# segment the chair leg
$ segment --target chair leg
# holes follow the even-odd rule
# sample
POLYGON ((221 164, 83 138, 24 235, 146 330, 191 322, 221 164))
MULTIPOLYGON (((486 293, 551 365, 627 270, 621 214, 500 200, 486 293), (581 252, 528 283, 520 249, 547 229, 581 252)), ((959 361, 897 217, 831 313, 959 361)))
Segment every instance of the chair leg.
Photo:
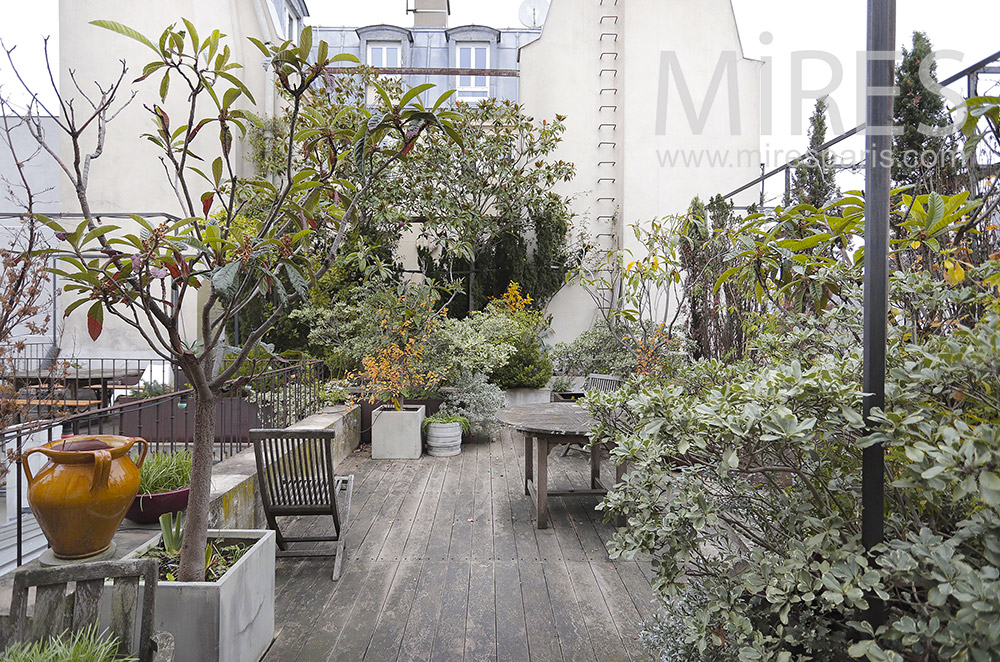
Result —
MULTIPOLYGON (((336 477, 338 493, 341 489, 346 489, 346 499, 343 501, 344 505, 342 516, 340 518, 340 528, 338 532, 338 538, 331 581, 338 581, 340 577, 343 557, 346 551, 346 529, 348 525, 350 513, 350 508, 353 491, 354 475, 351 474, 346 477, 336 477)), ((337 504, 341 504, 340 499, 337 504)))

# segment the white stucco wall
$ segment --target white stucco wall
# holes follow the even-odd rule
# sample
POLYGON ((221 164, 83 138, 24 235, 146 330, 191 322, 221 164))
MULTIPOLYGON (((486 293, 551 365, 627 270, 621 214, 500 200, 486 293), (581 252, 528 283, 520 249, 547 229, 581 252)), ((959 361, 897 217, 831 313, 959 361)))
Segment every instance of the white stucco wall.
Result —
MULTIPOLYGON (((560 187, 561 192, 573 197, 575 212, 602 247, 637 248, 628 225, 686 211, 694 195, 706 199, 729 190, 759 175, 759 98, 760 62, 744 59, 730 0, 631 0, 627 2, 552 0, 541 38, 521 49, 521 98, 529 114, 542 118, 558 113, 566 116, 567 131, 555 157, 573 162, 578 170, 575 180, 560 187), (714 99, 702 108, 719 66, 721 81, 714 99), (682 99, 685 91, 690 94, 696 120, 693 127, 682 99), (664 92, 663 54, 671 62, 664 92), (657 112, 664 116, 663 131, 658 131, 657 112), (734 115, 739 126, 731 126, 734 115)), ((591 326, 598 312, 591 299, 580 287, 568 286, 549 303, 554 333, 548 342, 568 341, 591 326)), ((753 192, 736 204, 754 202, 753 192)))
MULTIPOLYGON (((91 93, 94 80, 106 85, 118 77, 123 59, 128 69, 120 96, 123 102, 135 90, 135 99, 110 123, 103 155, 92 163, 89 195, 92 212, 167 213, 182 217, 188 216, 168 183, 159 159, 158 148, 140 135, 154 130, 150 114, 144 106, 163 105, 174 128, 186 122, 186 108, 181 90, 183 81, 173 75, 167 104, 161 104, 158 94, 159 73, 140 83, 132 83, 155 54, 145 45, 88 23, 96 19, 113 20, 132 27, 156 42, 162 30, 173 22, 183 27, 182 17, 192 21, 202 38, 219 28, 233 52, 232 60, 243 64, 245 69, 234 71, 254 94, 255 106, 244 99, 237 103, 266 116, 275 112, 276 97, 259 51, 245 37, 250 36, 273 41, 284 40, 285 23, 268 0, 232 0, 225 2, 203 2, 196 0, 175 0, 163 3, 120 0, 59 0, 60 87, 64 94, 75 91, 67 70, 73 69, 82 88, 91 93)), ((103 335, 94 343, 87 334, 85 308, 80 308, 67 319, 61 343, 64 355, 104 357, 151 356, 147 343, 135 331, 107 315, 103 335)), ((218 153, 218 132, 209 127, 197 138, 194 151, 205 157, 208 165, 218 153)), ((80 212, 70 181, 63 178, 60 192, 63 212, 80 212)), ((195 340, 195 308, 193 300, 185 313, 185 336, 195 340)), ((246 150, 238 139, 232 152, 240 174, 245 174, 249 166, 243 162, 246 150)), ((206 98, 199 111, 208 115, 211 101, 206 98)), ((192 196, 197 203, 203 189, 197 189, 192 196)), ((68 146, 63 146, 64 158, 68 156, 68 146)), ((189 179, 198 186, 197 175, 189 179)))

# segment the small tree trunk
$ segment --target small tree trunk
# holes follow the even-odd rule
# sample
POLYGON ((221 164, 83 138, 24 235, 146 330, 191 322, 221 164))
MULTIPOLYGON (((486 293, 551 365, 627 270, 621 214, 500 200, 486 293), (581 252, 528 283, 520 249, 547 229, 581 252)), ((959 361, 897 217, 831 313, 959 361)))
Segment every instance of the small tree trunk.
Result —
POLYGON ((195 423, 191 481, 188 507, 186 513, 178 581, 205 581, 205 552, 207 541, 208 517, 211 488, 211 477, 214 458, 214 448, 217 396, 210 393, 196 393, 195 404, 195 423))

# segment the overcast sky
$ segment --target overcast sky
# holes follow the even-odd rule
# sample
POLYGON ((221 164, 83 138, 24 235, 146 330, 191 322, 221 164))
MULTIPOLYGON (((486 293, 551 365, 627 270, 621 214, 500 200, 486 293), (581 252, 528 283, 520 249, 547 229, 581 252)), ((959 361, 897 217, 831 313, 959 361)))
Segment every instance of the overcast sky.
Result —
MULTIPOLYGON (((834 2, 813 0, 732 0, 746 57, 771 59, 773 72, 772 127, 762 135, 761 146, 769 165, 786 161, 788 151, 805 146, 804 129, 814 101, 807 99, 795 102, 793 89, 820 90, 831 81, 831 66, 818 57, 800 55, 807 50, 829 53, 843 72, 843 81, 830 95, 839 116, 830 118, 832 136, 862 121, 857 108, 857 52, 864 49, 866 3, 862 0, 834 2), (791 63, 796 52, 805 60, 802 85, 791 84, 791 63)), ((897 43, 908 44, 913 30, 925 30, 937 50, 957 51, 956 59, 941 59, 938 70, 941 79, 999 50, 997 27, 1000 23, 1000 2, 989 0, 897 0, 897 43)), ((41 36, 55 32, 57 0, 0 0, 0 37, 8 47, 15 44, 32 77, 39 74, 31 65, 39 60, 41 36)), ((309 22, 316 25, 353 26, 381 23, 409 26, 413 19, 404 12, 408 0, 307 0, 311 15, 309 22)), ((500 27, 520 26, 517 16, 521 0, 451 0, 450 25, 477 23, 500 27)), ((8 93, 15 89, 5 57, 0 63, 0 83, 8 93)), ((860 141, 848 147, 848 151, 860 149, 860 141)), ((555 0, 559 2, 578 2, 582 0, 555 0)))

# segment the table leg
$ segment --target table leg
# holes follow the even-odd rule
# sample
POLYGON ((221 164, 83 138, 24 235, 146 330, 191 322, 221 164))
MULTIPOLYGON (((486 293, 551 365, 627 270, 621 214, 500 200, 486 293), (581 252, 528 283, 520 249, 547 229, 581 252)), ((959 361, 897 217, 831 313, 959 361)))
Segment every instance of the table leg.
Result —
POLYGON ((541 438, 536 438, 538 459, 538 474, 536 483, 537 495, 537 529, 543 529, 548 528, 547 495, 547 472, 548 440, 541 438))
MULTIPOLYGON (((533 437, 526 434, 523 435, 524 446, 525 466, 525 478, 524 485, 525 495, 530 495, 528 487, 528 483, 533 480, 533 471, 532 448, 534 441, 533 437)), ((517 433, 515 429, 511 429, 511 434, 517 433)))
POLYGON ((596 443, 591 445, 590 465, 591 467, 591 489, 598 489, 600 485, 600 462, 601 452, 600 454, 601 445, 596 443))

